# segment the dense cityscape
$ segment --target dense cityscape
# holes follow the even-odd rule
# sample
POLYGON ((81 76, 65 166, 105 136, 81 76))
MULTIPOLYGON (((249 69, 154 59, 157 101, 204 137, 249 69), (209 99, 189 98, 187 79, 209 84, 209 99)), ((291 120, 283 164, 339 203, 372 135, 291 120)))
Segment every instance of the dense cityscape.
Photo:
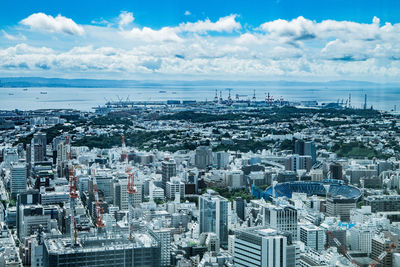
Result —
POLYGON ((220 96, 216 91, 214 100, 206 102, 173 100, 161 102, 108 101, 104 106, 94 107, 94 113, 68 109, 16 110, 0 112, 0 225, 0 266, 214 266, 400 266, 400 194, 399 118, 395 113, 373 110, 366 101, 362 107, 353 107, 350 101, 320 104, 316 101, 289 102, 282 99, 275 100, 268 94, 265 99, 250 98, 245 100, 220 96))

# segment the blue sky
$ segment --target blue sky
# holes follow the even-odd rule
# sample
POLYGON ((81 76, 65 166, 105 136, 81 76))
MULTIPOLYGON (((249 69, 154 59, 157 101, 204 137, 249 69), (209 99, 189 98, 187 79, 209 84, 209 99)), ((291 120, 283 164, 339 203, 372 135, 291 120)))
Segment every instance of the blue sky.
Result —
POLYGON ((189 79, 267 79, 313 80, 354 79, 380 81, 397 81, 400 73, 400 1, 336 0, 313 0, 291 1, 287 0, 261 1, 183 1, 78 1, 74 0, 64 1, 3 0, 0 10, 0 72, 5 76, 37 76, 74 78, 79 77, 102 78, 189 79))

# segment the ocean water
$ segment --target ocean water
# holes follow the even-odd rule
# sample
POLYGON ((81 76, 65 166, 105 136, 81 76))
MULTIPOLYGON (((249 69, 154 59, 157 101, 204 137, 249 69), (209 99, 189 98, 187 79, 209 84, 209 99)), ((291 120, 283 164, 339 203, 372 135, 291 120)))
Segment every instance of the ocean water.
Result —
MULTIPOLYGON (((215 90, 222 91, 223 98, 227 98, 228 92, 227 87, 205 86, 142 86, 144 87, 121 88, 87 88, 37 87, 27 88, 27 92, 20 88, 0 88, 0 110, 10 110, 14 109, 29 110, 48 108, 71 108, 86 111, 92 111, 95 106, 103 105, 108 100, 129 99, 133 101, 149 101, 182 100, 213 101, 215 94, 215 90), (41 92, 47 92, 47 94, 41 94, 41 92)), ((367 106, 382 110, 393 110, 396 106, 398 111, 400 108, 400 88, 396 87, 376 87, 371 86, 366 88, 334 86, 330 87, 312 86, 280 86, 272 88, 267 88, 259 86, 244 87, 242 86, 234 87, 230 86, 233 100, 238 93, 241 99, 251 98, 255 89, 256 100, 263 100, 268 92, 276 99, 282 98, 289 101, 308 101, 315 100, 319 103, 324 103, 342 101, 346 102, 351 93, 351 105, 354 107, 362 107, 364 102, 364 95, 367 94, 367 106)))

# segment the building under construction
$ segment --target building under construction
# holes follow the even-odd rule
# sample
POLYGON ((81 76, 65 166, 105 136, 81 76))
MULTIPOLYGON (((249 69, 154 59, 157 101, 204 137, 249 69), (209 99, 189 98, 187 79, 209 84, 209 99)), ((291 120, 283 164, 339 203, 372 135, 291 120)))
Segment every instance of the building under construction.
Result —
POLYGON ((120 266, 151 267, 160 266, 161 250, 159 241, 147 233, 135 233, 130 240, 125 236, 111 236, 97 235, 89 237, 79 238, 76 244, 72 244, 70 238, 49 238, 44 241, 44 258, 43 266, 50 266, 54 267, 59 266, 120 266))

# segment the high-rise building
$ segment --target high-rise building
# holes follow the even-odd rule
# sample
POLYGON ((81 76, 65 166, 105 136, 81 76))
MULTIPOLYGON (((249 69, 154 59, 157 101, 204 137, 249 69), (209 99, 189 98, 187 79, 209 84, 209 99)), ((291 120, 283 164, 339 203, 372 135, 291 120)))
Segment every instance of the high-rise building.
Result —
POLYGON ((294 153, 300 155, 304 155, 304 146, 305 142, 302 140, 296 140, 295 142, 294 153))
POLYGON ((371 252, 372 242, 372 237, 374 236, 374 232, 375 232, 373 228, 366 226, 365 227, 361 225, 361 226, 352 227, 349 231, 349 242, 351 250, 360 251, 368 254, 368 256, 371 252))
POLYGON ((220 151, 215 153, 215 162, 217 169, 224 169, 229 163, 229 153, 224 151, 220 151))
POLYGON ((325 233, 323 229, 312 224, 307 224, 305 225, 301 225, 300 228, 299 233, 300 231, 300 238, 299 236, 300 241, 304 243, 307 246, 317 251, 320 251, 324 249, 325 243, 325 233))
POLYGON ((350 219, 350 210, 356 208, 356 203, 354 199, 338 198, 328 198, 327 201, 326 208, 326 212, 328 216, 334 217, 339 216, 342 221, 348 222, 350 219))
POLYGON ((371 247, 371 258, 375 259, 377 258, 385 251, 387 252, 385 257, 380 261, 380 264, 384 267, 398 267, 393 265, 393 253, 398 252, 399 250, 399 237, 396 235, 394 235, 389 232, 384 232, 380 235, 372 238, 371 247))
POLYGON ((234 266, 263 267, 293 267, 298 266, 299 260, 299 248, 291 242, 290 238, 280 233, 274 229, 262 227, 252 227, 254 228, 249 228, 235 232, 234 245, 234 266))
POLYGON ((237 197, 236 199, 235 197, 234 205, 237 216, 243 221, 245 220, 245 211, 246 201, 242 198, 241 197, 237 197))
POLYGON ((174 160, 170 159, 167 159, 162 162, 162 189, 166 190, 166 184, 169 180, 170 182, 170 178, 176 176, 176 163, 174 160))
POLYGON ((290 233, 292 236, 292 240, 298 240, 297 233, 297 228, 298 224, 297 219, 297 209, 291 205, 279 206, 274 205, 270 204, 266 204, 262 206, 261 212, 263 220, 263 225, 272 228, 277 229, 277 230, 290 233))
POLYGON ((218 238, 220 239, 220 243, 222 247, 227 247, 228 243, 228 200, 222 197, 212 190, 208 190, 208 192, 199 197, 200 223, 200 233, 208 232, 212 232, 217 234, 218 238))
POLYGON ((335 163, 330 164, 329 168, 331 177, 329 178, 333 179, 337 179, 341 180, 343 179, 342 166, 340 163, 335 162, 335 163))
POLYGON ((166 197, 169 199, 174 199, 176 193, 179 193, 180 196, 183 200, 183 198, 185 194, 185 185, 184 183, 180 181, 175 179, 176 180, 168 181, 166 184, 166 191, 165 189, 166 197))
POLYGON ((295 142, 294 153, 299 155, 302 156, 310 156, 312 160, 312 164, 314 164, 316 161, 316 148, 314 142, 311 141, 307 142, 303 141, 305 140, 296 140, 295 142))
POLYGON ((311 156, 305 156, 293 155, 289 155, 291 156, 287 156, 285 162, 285 169, 287 170, 296 172, 298 170, 305 170, 310 171, 312 167, 312 160, 311 156))
POLYGON ((161 251, 161 257, 160 266, 164 267, 165 266, 171 266, 171 229, 163 228, 150 228, 149 230, 149 234, 153 236, 155 239, 159 240, 161 251))
POLYGON ((400 196, 398 195, 373 195, 375 196, 370 196, 366 197, 364 201, 366 206, 371 206, 371 210, 373 213, 377 212, 398 211, 400 210, 400 196))
POLYGON ((210 147, 206 146, 200 146, 196 149, 195 154, 195 166, 200 169, 204 169, 211 165, 213 161, 212 155, 212 151, 210 147))
POLYGON ((12 163, 11 166, 11 181, 10 185, 11 189, 11 197, 16 200, 17 195, 20 193, 26 192, 27 188, 27 168, 25 163, 20 163, 16 162, 18 163, 12 163))
POLYGON ((53 238, 45 239, 44 246, 43 267, 74 266, 124 266, 147 267, 155 267, 160 266, 161 256, 161 250, 159 240, 146 233, 134 233, 131 240, 127 237, 108 237, 102 236, 90 237, 83 239, 78 239, 76 246, 71 245, 71 240, 63 238, 53 238))

